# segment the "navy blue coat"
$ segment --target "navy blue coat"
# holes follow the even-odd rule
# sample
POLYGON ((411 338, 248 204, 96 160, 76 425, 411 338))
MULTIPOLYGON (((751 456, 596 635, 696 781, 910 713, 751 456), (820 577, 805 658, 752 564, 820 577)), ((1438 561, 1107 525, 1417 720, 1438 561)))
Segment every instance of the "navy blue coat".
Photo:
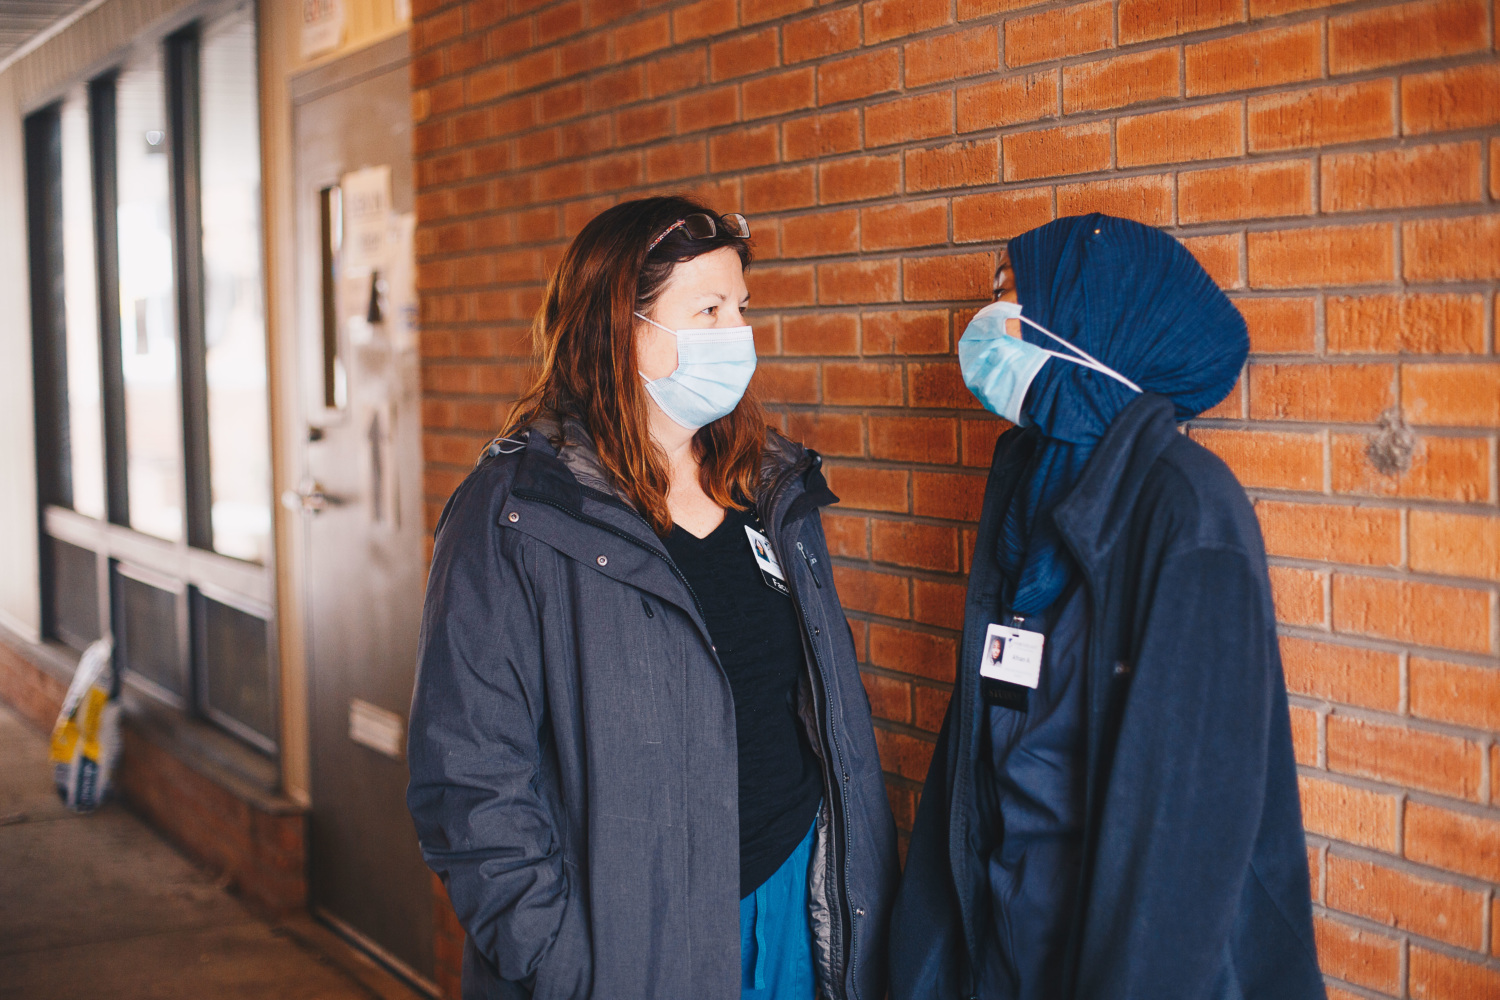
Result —
MULTIPOLYGON (((1262 541, 1252 507, 1234 476, 1219 459, 1178 431, 1170 401, 1147 393, 1114 420, 1072 492, 1055 509, 1055 521, 1080 573, 1090 603, 1086 689, 1086 796, 1080 886, 1072 913, 1062 1000, 1321 1000, 1326 996, 1316 961, 1307 864, 1286 697, 1262 541)), ((1005 460, 1022 432, 1011 430, 997 442, 969 583, 957 681, 918 811, 891 932, 892 1000, 951 1000, 975 995, 970 958, 983 945, 986 897, 984 860, 999 831, 976 803, 975 782, 989 779, 980 769, 982 709, 977 665, 985 629, 998 613, 1002 578, 996 558, 998 524, 1015 483, 1005 460)))
MULTIPOLYGON (((646 521, 614 493, 581 423, 537 421, 517 447, 495 448, 455 492, 439 522, 425 605, 409 737, 409 804, 426 862, 442 878, 467 936, 462 983, 464 1000, 485 998, 738 1000, 740 995, 738 765, 733 697, 692 590, 646 521)), ((851 634, 832 581, 818 509, 833 501, 814 454, 770 431, 765 447, 757 506, 801 614, 807 663, 799 707, 823 767, 826 799, 817 821, 809 888, 815 979, 829 1000, 879 1000, 885 992, 885 936, 897 875, 894 828, 851 634)))

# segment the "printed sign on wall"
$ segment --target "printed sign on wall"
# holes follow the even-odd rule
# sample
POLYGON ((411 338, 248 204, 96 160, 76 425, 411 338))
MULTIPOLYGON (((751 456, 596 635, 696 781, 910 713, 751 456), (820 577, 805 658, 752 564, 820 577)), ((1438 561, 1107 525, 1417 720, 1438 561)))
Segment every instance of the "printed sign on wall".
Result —
POLYGON ((366 275, 387 265, 387 245, 391 221, 391 176, 388 164, 365 168, 345 174, 341 180, 343 231, 340 267, 343 274, 350 277, 366 275))
POLYGON ((342 0, 300 0, 302 18, 301 33, 301 54, 305 60, 337 48, 342 40, 344 25, 344 12, 342 0))

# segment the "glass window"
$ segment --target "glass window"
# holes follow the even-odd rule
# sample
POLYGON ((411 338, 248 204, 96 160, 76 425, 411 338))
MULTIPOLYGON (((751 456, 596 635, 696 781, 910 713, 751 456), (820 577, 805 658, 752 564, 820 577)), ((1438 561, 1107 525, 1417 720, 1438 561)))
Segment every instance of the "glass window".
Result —
POLYGON ((43 615, 47 637, 81 649, 98 634, 113 634, 123 675, 139 692, 218 725, 261 752, 277 752, 277 683, 268 569, 273 534, 256 19, 253 0, 214 0, 212 16, 157 37, 139 37, 125 65, 112 68, 25 119, 25 158, 38 442, 38 500, 48 509, 41 542, 43 615), (85 518, 108 520, 118 528, 90 527, 85 518), (167 542, 143 545, 140 532, 167 542))
POLYGON ((204 328, 210 458, 209 464, 213 547, 220 553, 262 563, 267 559, 271 532, 271 482, 264 299, 262 280, 261 203, 256 33, 252 7, 247 5, 203 27, 199 58, 201 217, 204 286, 204 328))
POLYGON ((60 108, 64 318, 67 383, 67 448, 73 510, 102 520, 105 510, 98 311, 92 176, 87 90, 79 88, 69 95, 60 108))
POLYGON ((118 236, 121 360, 125 392, 125 424, 130 525, 137 530, 175 541, 183 532, 183 484, 176 327, 164 78, 160 51, 152 47, 120 72, 116 85, 118 236))

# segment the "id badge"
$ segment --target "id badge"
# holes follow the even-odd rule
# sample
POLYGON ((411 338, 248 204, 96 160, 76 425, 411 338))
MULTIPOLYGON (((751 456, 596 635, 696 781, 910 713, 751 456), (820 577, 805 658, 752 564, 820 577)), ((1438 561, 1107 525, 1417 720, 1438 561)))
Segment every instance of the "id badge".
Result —
POLYGON ((765 584, 783 595, 791 596, 783 572, 775 556, 768 537, 745 524, 750 547, 765 584))
POLYGON ((1045 634, 1000 624, 991 623, 988 627, 981 653, 980 673, 982 678, 1034 689, 1038 687, 1042 663, 1045 634))

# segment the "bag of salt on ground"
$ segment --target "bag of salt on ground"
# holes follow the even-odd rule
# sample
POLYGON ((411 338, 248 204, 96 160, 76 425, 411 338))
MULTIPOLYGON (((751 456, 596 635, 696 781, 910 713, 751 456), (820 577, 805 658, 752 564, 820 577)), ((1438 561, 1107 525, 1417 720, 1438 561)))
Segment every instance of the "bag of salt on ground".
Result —
POLYGON ((82 655, 52 733, 50 758, 54 766, 54 780, 59 796, 69 809, 82 813, 93 812, 107 797, 119 745, 120 709, 111 668, 112 639, 106 637, 90 645, 82 655))

